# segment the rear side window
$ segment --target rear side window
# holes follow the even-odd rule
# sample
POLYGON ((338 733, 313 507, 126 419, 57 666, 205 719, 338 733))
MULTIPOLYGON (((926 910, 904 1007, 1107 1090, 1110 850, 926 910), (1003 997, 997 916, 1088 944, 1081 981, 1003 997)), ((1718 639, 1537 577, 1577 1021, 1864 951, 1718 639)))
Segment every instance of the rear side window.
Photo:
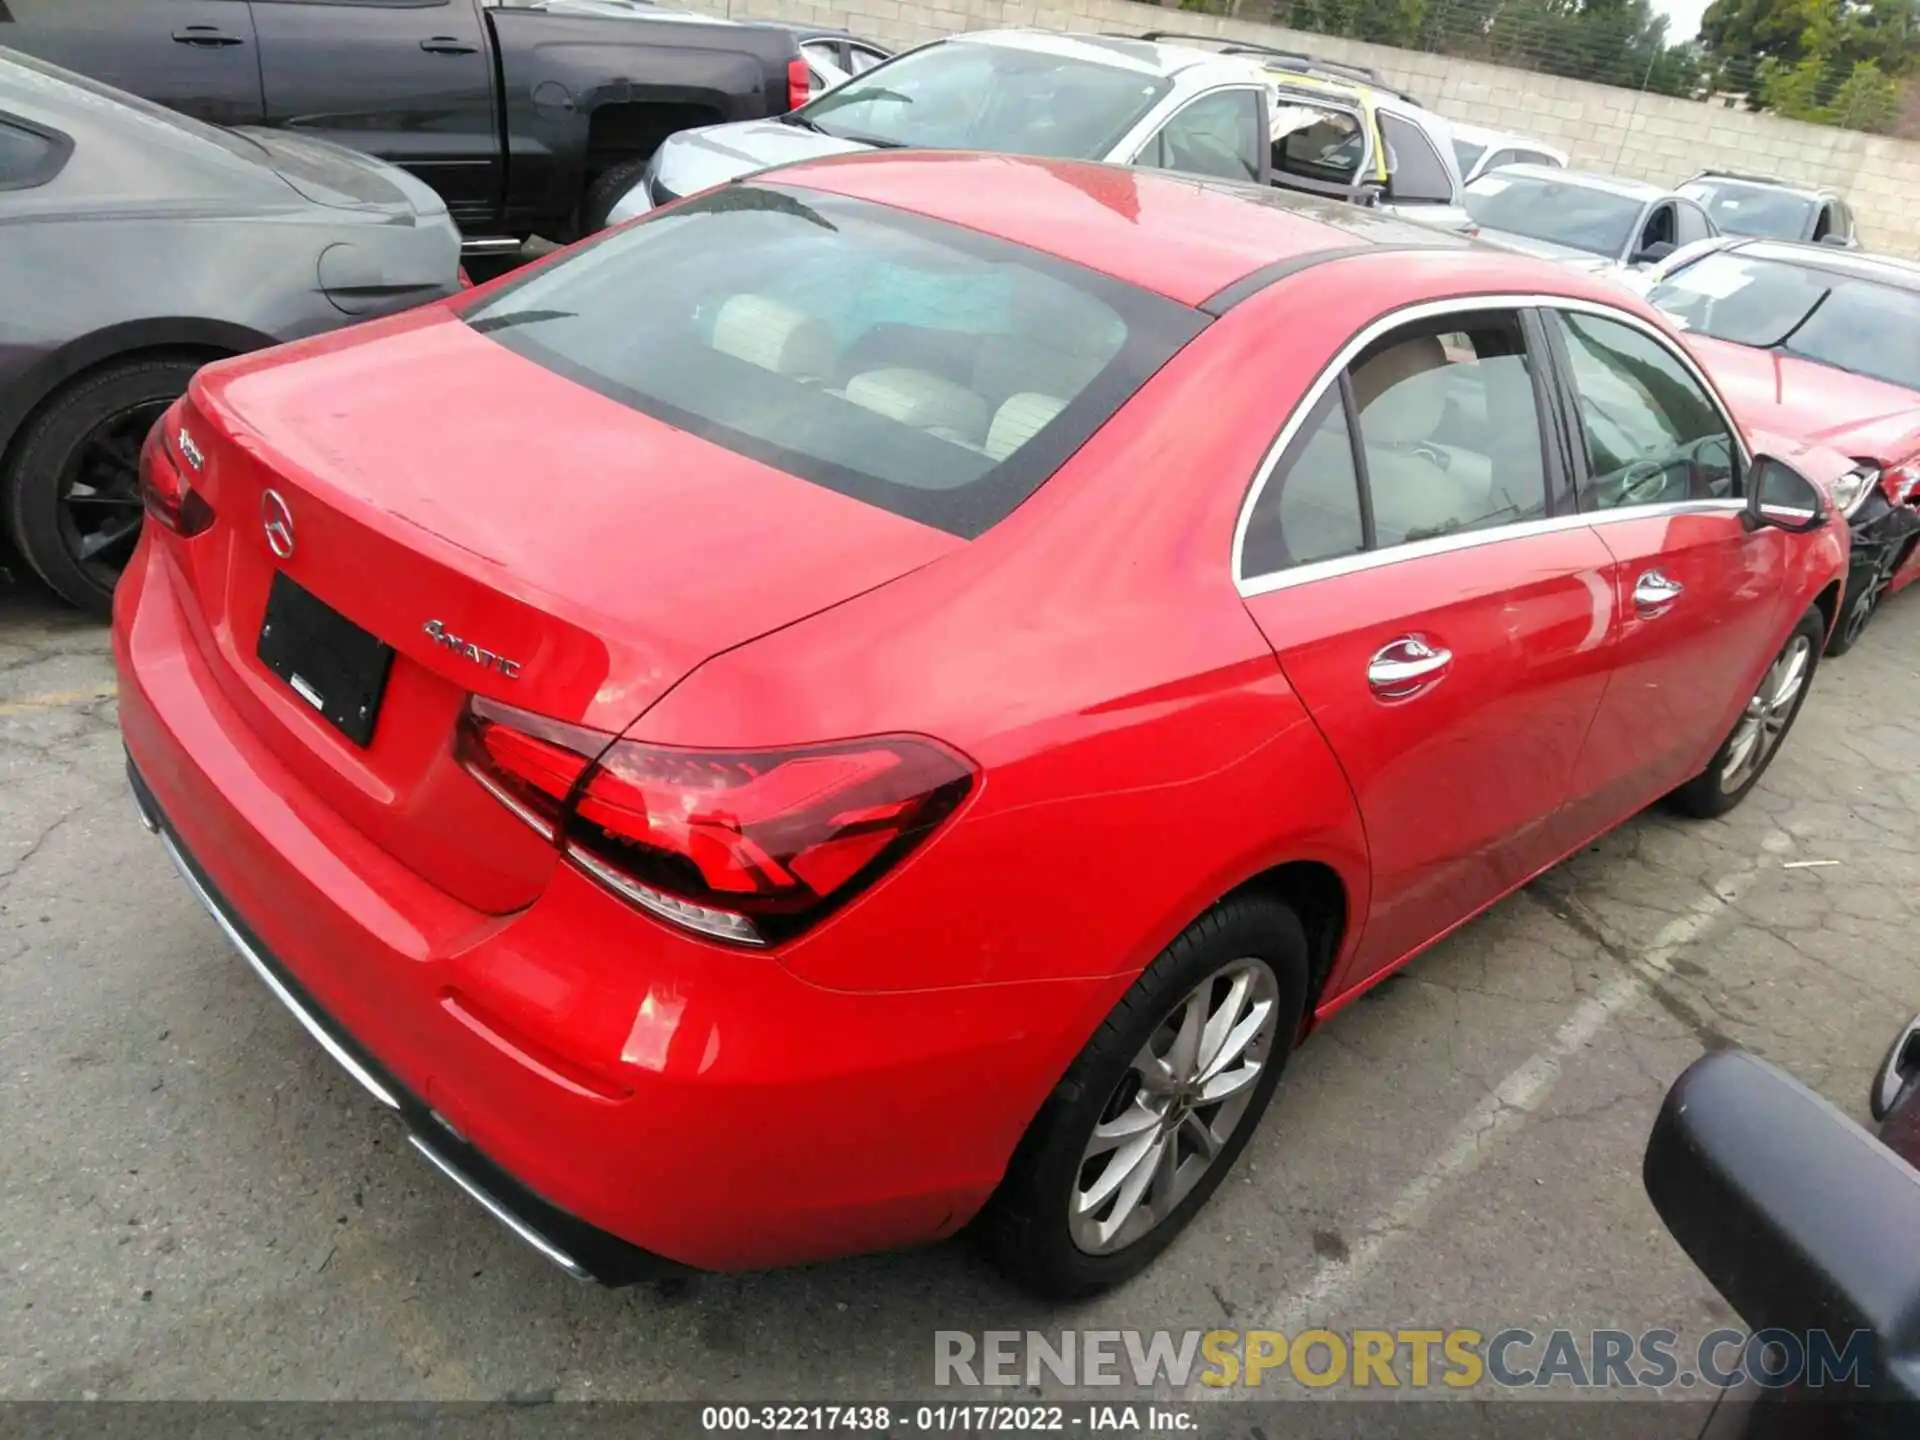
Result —
POLYGON ((1026 498, 1204 323, 1202 316, 1174 302, 1013 244, 873 204, 797 189, 734 184, 617 233, 465 313, 475 331, 585 386, 719 445, 901 515, 968 537, 982 533, 1026 498))
POLYGON ((1283 454, 1274 481, 1266 487, 1250 515, 1243 550, 1242 574, 1250 577, 1357 553, 1365 548, 1365 523, 1361 506, 1361 486, 1354 456, 1344 380, 1328 388, 1283 454))
POLYGON ((1454 199, 1452 179, 1433 145, 1416 126, 1395 116, 1383 114, 1379 118, 1382 137, 1389 151, 1391 196, 1395 201, 1449 203, 1454 199))
POLYGON ((1345 186, 1357 182, 1367 146, 1358 114, 1289 93, 1280 93, 1271 120, 1272 166, 1277 171, 1312 181, 1345 186))
POLYGON ((30 188, 43 184, 60 170, 72 146, 64 138, 0 115, 0 191, 30 188))
POLYGON ((1710 221, 1703 210, 1691 202, 1682 201, 1676 203, 1677 221, 1676 244, 1683 246, 1711 237, 1714 232, 1710 221))
POLYGON ((1243 88, 1219 92, 1193 101, 1168 120, 1135 162, 1143 166, 1242 181, 1258 180, 1264 97, 1258 90, 1243 88))
POLYGON ((1240 577, 1245 581, 1299 565, 1542 519, 1548 512, 1548 484, 1534 365, 1517 312, 1491 311, 1402 327, 1370 345, 1324 394, 1291 440, 1249 513, 1242 545, 1240 577))

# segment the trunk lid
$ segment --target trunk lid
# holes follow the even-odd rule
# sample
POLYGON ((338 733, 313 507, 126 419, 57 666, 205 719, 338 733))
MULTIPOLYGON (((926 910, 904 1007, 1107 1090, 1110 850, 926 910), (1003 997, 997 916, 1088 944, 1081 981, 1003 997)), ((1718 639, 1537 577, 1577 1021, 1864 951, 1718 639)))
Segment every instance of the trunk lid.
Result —
POLYGON ((327 142, 281 130, 248 127, 238 131, 262 150, 266 162, 286 184, 310 202, 333 208, 386 214, 431 216, 445 213, 445 203, 429 186, 396 167, 327 142))
POLYGON ((461 770, 450 753, 454 727, 470 693, 616 734, 706 658, 898 577, 965 542, 722 449, 579 386, 478 335, 441 307, 203 371, 187 421, 206 463, 193 478, 219 516, 212 531, 185 548, 219 674, 236 708, 308 786, 397 858, 464 902, 498 914, 532 902, 555 862, 552 850, 461 770), (270 589, 280 572, 396 652, 369 746, 354 746, 255 654, 270 589), (291 553, 275 556, 265 522, 289 521, 291 553))
POLYGON ((873 146, 820 133, 778 120, 755 120, 682 131, 661 144, 656 179, 670 196, 679 197, 777 166, 834 155, 867 152, 873 146))

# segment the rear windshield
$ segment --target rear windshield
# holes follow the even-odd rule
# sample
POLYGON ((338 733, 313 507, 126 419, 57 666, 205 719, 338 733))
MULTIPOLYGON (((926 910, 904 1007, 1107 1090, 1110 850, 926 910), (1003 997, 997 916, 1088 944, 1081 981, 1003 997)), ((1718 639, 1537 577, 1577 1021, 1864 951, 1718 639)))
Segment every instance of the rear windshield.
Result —
POLYGON ((1754 237, 1799 240, 1812 229, 1814 203, 1810 198, 1780 189, 1730 181, 1697 181, 1684 186, 1679 192, 1701 203, 1723 233, 1754 237))
POLYGON ((956 40, 924 47, 876 67, 805 106, 794 118, 821 133, 884 147, 963 148, 1059 158, 1103 159, 1172 85, 1167 79, 1120 66, 1013 46, 956 40))
POLYGON ((687 202, 603 239, 465 312, 470 326, 516 353, 645 413, 813 482, 964 537, 980 534, 1026 498, 1205 322, 1174 302, 1015 245, 881 206, 793 188, 735 184, 687 202))
POLYGON ((1483 176, 1464 190, 1464 205, 1473 221, 1482 227, 1612 258, 1622 254, 1644 208, 1642 200, 1576 183, 1511 175, 1504 171, 1483 176))
MULTIPOLYGON (((143 122, 205 141, 246 160, 263 161, 267 151, 244 135, 199 121, 83 75, 14 50, 0 47, 0 60, 83 93, 106 109, 118 110, 122 115, 137 115, 143 122)), ((65 103, 77 98, 72 95, 59 97, 65 103)), ((0 18, 5 14, 4 0, 0 0, 0 18)))

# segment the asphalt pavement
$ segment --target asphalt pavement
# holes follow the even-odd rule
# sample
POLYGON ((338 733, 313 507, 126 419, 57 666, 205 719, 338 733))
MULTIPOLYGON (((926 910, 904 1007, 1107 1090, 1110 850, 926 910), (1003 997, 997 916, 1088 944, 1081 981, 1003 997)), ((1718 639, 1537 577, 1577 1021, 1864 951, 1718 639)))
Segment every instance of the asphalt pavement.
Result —
POLYGON ((1239 1169, 1189 1233, 1143 1278, 1092 1304, 1053 1310, 1012 1292, 961 1242, 797 1270, 605 1291, 554 1271, 419 1159, 388 1115, 319 1051, 233 954, 136 819, 126 793, 106 632, 20 585, 0 597, 0 1398, 879 1399, 929 1393, 936 1331, 1434 1326, 1709 1330, 1732 1316, 1662 1231, 1638 1179, 1644 1140, 1667 1084, 1704 1049, 1735 1042, 1777 1061, 1862 1119, 1868 1078, 1897 1025, 1920 1006, 1920 750, 1920 591, 1895 599, 1854 654, 1824 666, 1788 748, 1746 805, 1717 823, 1648 813, 1506 900, 1336 1019, 1302 1050, 1239 1169))

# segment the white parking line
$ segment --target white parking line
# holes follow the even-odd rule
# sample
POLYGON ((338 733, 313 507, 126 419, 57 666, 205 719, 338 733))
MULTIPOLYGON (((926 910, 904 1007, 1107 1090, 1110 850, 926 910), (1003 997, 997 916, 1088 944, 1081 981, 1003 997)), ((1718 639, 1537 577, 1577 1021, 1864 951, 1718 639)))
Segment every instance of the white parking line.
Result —
MULTIPOLYGON (((1701 935, 1762 873, 1760 862, 1715 881, 1709 893, 1658 932, 1649 948, 1626 972, 1572 1010, 1547 1045, 1511 1072, 1454 1129, 1447 1144, 1411 1179, 1387 1208, 1369 1220, 1343 1260, 1324 1260, 1304 1285, 1278 1296, 1247 1327, 1293 1333, 1334 1312, 1353 1289, 1405 1243, 1416 1238, 1419 1226, 1441 1193, 1473 1173, 1503 1138, 1523 1127, 1552 1091, 1567 1060, 1589 1045, 1611 1021, 1643 1000, 1654 985, 1672 975, 1672 959, 1701 935)), ((1188 1387, 1186 1398, 1231 1399, 1235 1387, 1216 1388, 1194 1384, 1188 1387)), ((1777 830, 1765 836, 1761 847, 1771 857, 1791 849, 1791 837, 1777 830)))

